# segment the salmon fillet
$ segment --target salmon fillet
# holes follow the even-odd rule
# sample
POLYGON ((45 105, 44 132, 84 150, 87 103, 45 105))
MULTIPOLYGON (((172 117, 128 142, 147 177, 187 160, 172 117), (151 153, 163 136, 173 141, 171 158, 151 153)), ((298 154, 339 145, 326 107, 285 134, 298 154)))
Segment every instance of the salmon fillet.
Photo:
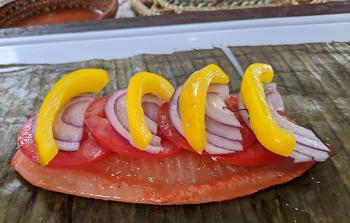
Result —
POLYGON ((43 189, 90 198, 125 202, 163 205, 184 204, 195 204, 227 200, 248 195, 269 187, 287 182, 301 175, 312 166, 313 162, 297 164, 289 162, 278 164, 253 167, 239 167, 216 162, 207 157, 184 151, 176 155, 160 160, 146 160, 124 157, 114 154, 103 160, 85 167, 60 169, 56 169, 40 166, 30 161, 19 149, 12 160, 12 165, 20 175, 32 184, 43 189))

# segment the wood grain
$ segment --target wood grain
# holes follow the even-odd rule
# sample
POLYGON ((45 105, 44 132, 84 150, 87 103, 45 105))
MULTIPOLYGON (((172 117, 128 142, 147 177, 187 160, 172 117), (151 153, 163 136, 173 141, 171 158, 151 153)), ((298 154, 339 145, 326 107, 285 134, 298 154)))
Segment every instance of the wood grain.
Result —
POLYGON ((153 222, 262 222, 348 222, 350 205, 349 192, 350 180, 349 161, 350 143, 348 135, 350 120, 349 74, 350 70, 350 45, 346 43, 332 43, 285 46, 233 47, 232 51, 243 68, 253 62, 266 62, 272 64, 275 68, 278 87, 285 99, 288 114, 305 126, 313 128, 322 139, 336 147, 338 155, 326 162, 318 164, 301 177, 289 183, 269 189, 247 197, 226 202, 198 205, 172 206, 164 207, 160 206, 128 204, 81 198, 37 189, 26 182, 8 165, 16 147, 16 135, 19 127, 25 119, 36 111, 48 90, 62 74, 84 67, 106 68, 112 80, 103 94, 107 94, 118 88, 125 87, 131 75, 142 70, 159 73, 165 76, 176 86, 181 83, 194 71, 210 63, 217 63, 231 76, 230 91, 238 91, 241 79, 234 67, 220 49, 190 51, 164 55, 140 55, 120 60, 97 60, 75 63, 52 65, 12 65, 0 66, 0 100, 3 106, 0 107, 0 136, 1 140, 0 153, 0 222, 153 222))

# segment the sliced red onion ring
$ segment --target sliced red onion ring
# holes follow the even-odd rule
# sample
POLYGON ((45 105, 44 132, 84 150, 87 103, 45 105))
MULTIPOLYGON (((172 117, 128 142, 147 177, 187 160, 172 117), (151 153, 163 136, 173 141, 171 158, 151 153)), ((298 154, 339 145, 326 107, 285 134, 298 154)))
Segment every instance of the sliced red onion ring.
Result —
POLYGON ((83 132, 83 128, 74 126, 70 124, 63 122, 62 118, 62 114, 64 110, 61 110, 56 116, 55 120, 53 124, 53 132, 55 139, 61 140, 74 142, 78 142, 81 140, 83 132))
POLYGON ((241 95, 239 95, 238 98, 238 108, 241 116, 243 120, 248 127, 250 127, 250 123, 249 114, 245 106, 244 105, 243 101, 241 97, 241 95))
POLYGON ((155 122, 157 122, 158 116, 158 112, 160 107, 157 104, 148 102, 144 102, 142 105, 145 115, 146 116, 150 119, 155 122))
POLYGON ((207 131, 206 134, 208 143, 209 143, 220 148, 233 151, 242 151, 243 149, 243 147, 241 141, 236 141, 224 138, 217 135, 211 133, 207 131))
POLYGON ((297 143, 294 149, 294 151, 295 151, 301 154, 311 157, 316 161, 326 161, 324 160, 328 159, 329 155, 326 151, 322 151, 317 149, 314 149, 310 147, 302 145, 298 143, 297 143))
MULTIPOLYGON (((272 110, 280 111, 284 111, 284 105, 282 97, 277 90, 277 86, 276 83, 271 83, 269 84, 265 84, 264 87, 264 91, 267 103, 271 108, 275 108, 272 110)), ((245 106, 241 97, 241 95, 239 95, 238 100, 238 107, 240 111, 240 114, 242 118, 246 125, 250 127, 249 114, 245 106)))
MULTIPOLYGON (((73 142, 67 141, 56 139, 55 140, 57 145, 59 149, 59 150, 71 152, 71 151, 75 151, 79 150, 80 144, 80 142, 73 142)), ((32 127, 32 131, 31 129, 33 136, 35 133, 36 122, 38 117, 37 113, 34 117, 32 127)))
POLYGON ((87 108, 94 99, 95 98, 89 97, 81 97, 81 99, 73 103, 69 103, 69 104, 65 109, 62 115, 62 121, 68 124, 78 127, 83 127, 84 123, 84 115, 87 108))
POLYGON ((58 146, 60 150, 65 151, 76 151, 78 150, 80 146, 80 142, 74 142, 66 141, 55 139, 56 143, 58 146))
POLYGON ((183 133, 181 118, 180 120, 178 109, 178 103, 179 97, 181 90, 182 86, 181 86, 177 88, 172 97, 169 108, 169 113, 171 121, 175 127, 178 132, 183 136, 184 136, 184 131, 183 133))
POLYGON ((86 110, 89 105, 94 99, 94 94, 83 94, 74 98, 65 105, 58 113, 55 118, 53 125, 53 134, 57 144, 60 150, 67 151, 75 151, 79 149, 80 143, 83 133, 84 115, 86 110))
POLYGON ((303 136, 312 140, 314 140, 319 141, 319 140, 315 134, 310 130, 296 124, 290 121, 283 117, 277 112, 273 110, 271 110, 273 116, 281 128, 283 128, 288 129, 294 132, 295 134, 303 136))
MULTIPOLYGON (((296 145, 290 157, 294 158, 295 163, 311 161, 311 160, 320 161, 325 161, 329 156, 329 148, 310 130, 296 124, 290 121, 284 117, 279 114, 278 111, 284 111, 284 106, 282 97, 277 90, 276 84, 269 84, 264 86, 266 101, 270 108, 271 113, 278 125, 282 128, 287 129, 293 132, 295 136, 296 140, 296 145)), ((250 126, 248 112, 241 110, 240 113, 245 122, 250 126)), ((245 108, 240 97, 239 98, 239 109, 245 109, 245 108)))
POLYGON ((319 139, 315 140, 313 140, 309 138, 299 135, 294 132, 294 134, 296 138, 297 143, 303 145, 316 149, 328 152, 330 151, 328 147, 323 144, 319 139))
POLYGON ((145 114, 144 118, 145 122, 146 122, 148 127, 153 134, 155 135, 157 134, 157 130, 158 126, 157 123, 147 116, 145 114))
MULTIPOLYGON (((279 111, 284 111, 284 105, 282 97, 277 90, 277 86, 276 83, 272 83, 268 84, 264 84, 264 91, 266 99, 267 104, 274 110, 279 111)), ((240 114, 242 118, 246 125, 250 127, 249 114, 245 106, 241 97, 241 95, 239 95, 238 100, 238 107, 240 111, 240 114)))
MULTIPOLYGON (((225 125, 219 122, 214 120, 206 115, 206 128, 207 132, 210 132, 221 137, 232 140, 240 141, 242 140, 242 136, 239 129, 231 126, 225 125)), ((169 111, 171 120, 178 132, 183 136, 184 136, 182 125, 179 115, 178 110, 178 103, 179 95, 182 87, 178 87, 176 90, 170 103, 169 111)))
MULTIPOLYGON (((319 143, 316 144, 322 147, 321 151, 322 150, 327 150, 328 152, 328 148, 322 143, 321 144, 320 141, 314 133, 310 130, 291 122, 280 115, 275 109, 271 109, 271 112, 274 118, 277 122, 280 127, 283 128, 290 130, 297 135, 307 138, 308 138, 314 141, 319 141, 319 143)), ((238 101, 238 106, 240 110, 240 114, 246 124, 250 127, 249 115, 242 101, 241 96, 239 96, 238 101)), ((282 108, 281 106, 271 104, 272 100, 270 100, 270 96, 268 94, 267 99, 268 105, 272 108, 273 108, 277 107, 282 108)), ((280 94, 278 98, 281 98, 280 94)), ((279 94, 278 91, 277 94, 279 94)))
MULTIPOLYGON (((80 146, 80 142, 73 142, 61 140, 55 139, 55 141, 60 150, 65 151, 76 151, 78 150, 80 146)), ((33 136, 35 133, 37 117, 37 113, 34 117, 31 129, 33 136)))
POLYGON ((284 111, 285 109, 283 99, 282 97, 277 90, 277 84, 275 83, 271 83, 269 84, 265 84, 264 87, 264 91, 267 103, 269 104, 271 108, 275 108, 273 109, 279 111, 284 111))
POLYGON ((158 105, 159 108, 163 103, 163 101, 159 98, 156 96, 152 94, 145 94, 142 98, 142 103, 148 102, 151 103, 158 105))
POLYGON ((205 118, 206 129, 208 133, 209 132, 227 139, 232 140, 238 141, 242 141, 242 136, 239 128, 236 128, 232 126, 226 125, 215 120, 207 116, 205 118))
POLYGON ((227 84, 214 84, 209 87, 207 92, 210 93, 215 93, 219 94, 221 98, 225 100, 229 98, 229 88, 227 84))
POLYGON ((322 142, 312 131, 301 126, 299 126, 283 117, 277 112, 276 111, 271 109, 271 112, 274 118, 277 122, 280 127, 283 128, 287 129, 293 132, 295 136, 296 140, 298 144, 306 146, 312 149, 320 150, 328 152, 330 151, 328 147, 322 143, 322 142))
MULTIPOLYGON (((122 136, 129 141, 131 145, 135 146, 128 130, 128 121, 126 105, 126 89, 122 89, 113 93, 108 99, 105 105, 105 112, 108 119, 115 130, 122 136)), ((160 145, 160 136, 153 135, 151 142, 151 144, 146 147, 144 151, 157 154, 164 149, 160 145)))
POLYGON ((73 98, 69 103, 70 104, 72 104, 83 99, 83 100, 87 99, 85 100, 95 100, 95 95, 91 93, 85 93, 87 94, 82 94, 73 98))
MULTIPOLYGON (((239 128, 233 126, 227 125, 218 121, 214 120, 206 115, 206 125, 207 141, 207 145, 205 151, 212 154, 225 154, 232 153, 236 151, 242 151, 243 147, 241 142, 242 140, 242 136, 239 128)), ((184 135, 178 109, 179 97, 181 90, 181 86, 176 89, 171 100, 169 108, 170 119, 177 130, 183 137, 184 135)), ((216 93, 208 93, 208 95, 214 94, 214 95, 220 97, 216 100, 221 100, 223 104, 218 107, 213 109, 221 110, 222 112, 222 108, 227 106, 226 105, 223 100, 218 93, 219 92, 226 97, 228 96, 228 89, 227 85, 215 85, 210 88, 210 91, 216 93)), ((230 112, 230 119, 235 118, 234 113, 230 112)), ((207 99, 208 102, 208 96, 207 99)), ((232 122, 229 123, 232 124, 232 122)))
POLYGON ((295 151, 293 151, 291 155, 292 158, 294 158, 294 161, 295 163, 308 162, 313 160, 312 157, 301 154, 295 151))
MULTIPOLYGON (((117 117, 119 121, 124 127, 129 135, 129 130, 127 113, 126 102, 126 90, 125 93, 121 95, 116 99, 114 107, 115 114, 117 117)), ((154 134, 158 133, 157 132, 157 123, 156 123, 149 118, 145 116, 145 122, 147 123, 148 127, 153 134, 154 135, 152 138, 151 144, 159 146, 160 144, 160 138, 154 134)), ((131 141, 131 137, 130 135, 130 139, 131 141)))
POLYGON ((233 112, 229 109, 228 109, 226 104, 224 100, 219 94, 215 93, 208 93, 207 96, 205 112, 206 112, 206 115, 219 122, 224 124, 237 127, 241 127, 240 123, 233 112))
POLYGON ((284 111, 284 105, 282 97, 277 90, 277 85, 274 83, 270 83, 272 84, 268 84, 264 85, 264 89, 266 97, 267 104, 270 106, 272 113, 274 117, 277 121, 280 127, 288 129, 292 131, 296 134, 317 141, 319 141, 318 145, 323 146, 324 150, 328 150, 328 148, 322 143, 320 143, 320 141, 314 133, 310 130, 291 122, 280 115, 279 115, 277 111, 284 111))
MULTIPOLYGON (((142 106, 146 117, 154 122, 153 125, 155 124, 157 127, 158 112, 160 107, 163 103, 163 101, 159 98, 152 94, 147 94, 142 97, 142 106)), ((149 124, 151 124, 152 123, 147 123, 149 124)), ((147 122, 147 120, 145 121, 147 122)))

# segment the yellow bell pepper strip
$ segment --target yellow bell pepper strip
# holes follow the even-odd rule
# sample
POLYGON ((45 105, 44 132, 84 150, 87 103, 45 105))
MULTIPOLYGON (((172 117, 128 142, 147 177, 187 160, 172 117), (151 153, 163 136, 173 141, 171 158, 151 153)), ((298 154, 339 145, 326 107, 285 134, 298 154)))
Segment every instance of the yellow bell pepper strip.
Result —
POLYGON ((74 97, 84 93, 97 93, 101 91, 109 81, 109 77, 106 71, 99 69, 81 69, 68 74, 64 76, 54 85, 45 98, 39 111, 36 125, 35 138, 39 159, 41 165, 46 165, 55 157, 58 152, 58 148, 53 135, 53 122, 59 110, 74 97))
POLYGON ((211 64, 195 72, 187 79, 183 86, 181 91, 179 100, 180 112, 180 116, 184 133, 185 138, 195 151, 201 154, 207 145, 207 141, 205 125, 205 116, 206 98, 208 89, 211 84, 226 84, 229 82, 229 78, 224 72, 221 68, 214 64, 211 64))
POLYGON ((263 84, 270 83, 273 79, 274 73, 272 68, 270 65, 257 63, 249 66, 244 74, 241 89, 241 95, 244 103, 249 113, 251 127, 260 143, 266 148, 274 153, 287 157, 290 156, 296 144, 296 140, 294 134, 290 131, 279 127, 270 112, 270 109, 265 99, 263 84))
POLYGON ((169 102, 174 92, 174 88, 171 83, 160 75, 147 72, 139 72, 132 77, 129 82, 127 90, 126 99, 126 104, 130 134, 133 141, 135 145, 138 149, 143 150, 148 146, 152 138, 152 134, 147 125, 144 119, 144 112, 142 108, 142 99, 143 95, 148 94, 153 94, 157 96, 164 101, 169 102))

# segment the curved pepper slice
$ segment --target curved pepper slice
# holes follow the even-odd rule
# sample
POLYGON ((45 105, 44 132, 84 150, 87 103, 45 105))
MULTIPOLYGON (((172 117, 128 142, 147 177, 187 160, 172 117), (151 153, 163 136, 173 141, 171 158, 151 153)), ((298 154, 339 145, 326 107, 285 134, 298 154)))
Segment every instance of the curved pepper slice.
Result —
POLYGON ((136 147, 141 150, 148 146, 152 138, 152 134, 147 125, 144 119, 144 112, 142 108, 142 99, 143 95, 148 94, 153 94, 165 101, 168 102, 174 92, 174 88, 171 83, 160 75, 147 72, 139 72, 133 76, 130 80, 127 90, 126 100, 126 104, 130 134, 134 142, 136 147))
POLYGON ((258 64, 253 64, 248 67, 243 77, 241 88, 241 95, 245 105, 248 110, 252 129, 260 143, 269 150, 275 153, 286 157, 290 156, 296 144, 296 140, 294 134, 286 129, 280 128, 270 113, 270 109, 265 100, 263 85, 269 83, 273 80, 274 73, 270 65, 256 63, 258 64))
POLYGON ((58 147, 54 139, 52 126, 57 113, 60 109, 74 97, 84 93, 97 93, 102 90, 109 81, 109 77, 106 71, 99 69, 81 69, 68 74, 62 77, 52 88, 45 98, 39 111, 36 125, 35 140, 39 157, 40 165, 47 165, 55 156, 58 152, 58 147))
POLYGON ((208 89, 211 84, 226 84, 229 82, 229 78, 224 72, 221 68, 214 64, 211 64, 195 72, 187 79, 182 88, 180 95, 179 101, 180 111, 180 115, 185 138, 195 151, 202 153, 205 148, 207 144, 206 132, 205 127, 205 114, 206 98, 208 89))

